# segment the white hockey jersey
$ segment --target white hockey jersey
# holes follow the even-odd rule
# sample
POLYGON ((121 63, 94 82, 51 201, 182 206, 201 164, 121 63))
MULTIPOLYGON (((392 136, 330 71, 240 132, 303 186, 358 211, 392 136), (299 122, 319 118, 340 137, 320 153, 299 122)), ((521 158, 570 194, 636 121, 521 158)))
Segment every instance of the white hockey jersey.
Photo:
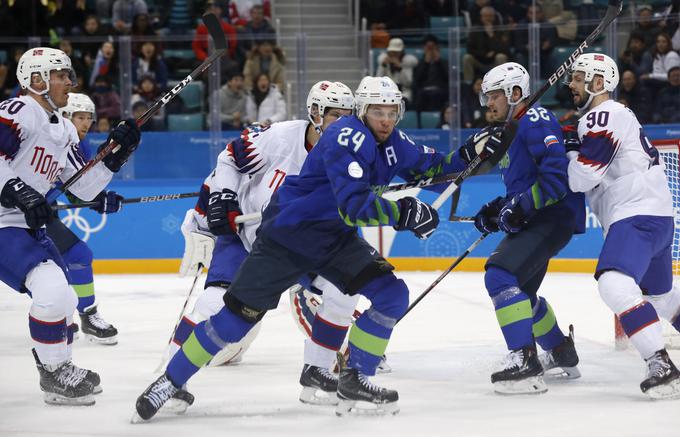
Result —
MULTIPOLYGON (((283 182, 286 176, 299 174, 308 152, 306 141, 306 132, 309 122, 305 120, 277 122, 267 127, 253 126, 243 131, 239 139, 231 142, 219 156, 215 171, 205 181, 211 192, 220 191, 225 188, 235 191, 243 214, 260 213, 267 205, 273 193, 283 182)), ((255 239, 255 233, 260 224, 259 221, 245 223, 240 235, 245 247, 249 252, 255 239)))
POLYGON ((633 112, 621 104, 612 100, 607 100, 592 109, 579 120, 578 133, 582 145, 579 153, 572 152, 568 153, 570 160, 568 169, 569 185, 572 191, 585 192, 590 206, 602 225, 605 233, 614 222, 637 215, 666 216, 673 216, 672 199, 665 177, 663 163, 659 161, 658 151, 650 144, 633 112))
MULTIPOLYGON (((69 121, 57 113, 49 113, 44 109, 31 96, 23 96, 0 102, 0 191, 4 187, 7 181, 17 177, 40 193, 44 195, 58 179, 65 181, 85 165, 85 161, 78 148, 79 140, 75 126, 69 121)), ((71 193, 84 200, 91 200, 108 184, 114 174, 100 162, 68 189, 71 193)), ((0 205, 0 227, 17 227, 28 228, 23 213, 17 208, 5 208, 0 205)))

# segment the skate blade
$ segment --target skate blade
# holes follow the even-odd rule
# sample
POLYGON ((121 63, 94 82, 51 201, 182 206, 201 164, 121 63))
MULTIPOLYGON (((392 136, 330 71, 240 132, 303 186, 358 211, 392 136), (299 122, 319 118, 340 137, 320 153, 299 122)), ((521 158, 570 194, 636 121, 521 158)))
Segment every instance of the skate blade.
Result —
POLYGON ((174 398, 170 398, 161 408, 163 411, 178 415, 185 414, 190 405, 190 404, 183 400, 174 398))
POLYGON ((303 388, 300 394, 299 399, 302 403, 314 405, 337 405, 339 401, 336 392, 326 392, 320 389, 313 387, 303 387, 303 388))
POLYGON ((102 393, 103 391, 102 387, 100 385, 96 385, 98 386, 93 387, 93 393, 94 395, 102 393))
POLYGON ((493 383, 495 392, 502 395, 541 394, 547 392, 548 389, 544 381, 542 376, 531 377, 517 381, 498 381, 493 383))
POLYGON ((340 399, 335 412, 337 417, 354 416, 373 416, 396 415, 400 410, 398 402, 387 403, 383 404, 374 404, 369 402, 350 400, 340 399))
POLYGON ((667 384, 660 385, 649 389, 644 393, 651 399, 654 400, 665 400, 680 399, 680 378, 677 378, 667 384))
POLYGON ((392 369, 385 361, 381 361, 376 369, 376 373, 379 374, 387 374, 392 373, 392 369))
POLYGON ((115 345, 118 343, 117 336, 114 336, 106 338, 102 338, 89 334, 84 334, 85 339, 89 342, 91 343, 103 345, 115 345))
POLYGON ((580 370, 575 366, 573 367, 555 367, 551 369, 545 371, 544 375, 544 379, 553 381, 560 380, 568 380, 580 378, 581 376, 580 370))
POLYGON ((51 405, 78 406, 90 406, 95 404, 95 399, 91 394, 80 397, 73 398, 60 395, 53 393, 44 392, 44 402, 51 405))
POLYGON ((133 424, 138 424, 145 423, 148 421, 144 419, 135 411, 132 416, 130 420, 130 423, 133 424))

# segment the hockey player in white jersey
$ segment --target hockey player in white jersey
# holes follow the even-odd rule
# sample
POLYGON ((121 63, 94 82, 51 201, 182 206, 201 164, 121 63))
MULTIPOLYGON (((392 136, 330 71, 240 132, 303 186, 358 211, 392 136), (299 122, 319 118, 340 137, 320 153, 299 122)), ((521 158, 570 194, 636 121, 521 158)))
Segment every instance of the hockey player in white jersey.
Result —
POLYGON ((570 188, 574 191, 585 192, 592 210, 602 224, 605 240, 596 269, 595 276, 602 299, 619 317, 624 331, 647 364, 647 375, 640 385, 641 390, 653 399, 680 397, 680 373, 665 350, 659 316, 668 320, 680 331, 680 292, 673 287, 671 250, 674 228, 672 200, 658 152, 651 146, 633 112, 610 98, 619 81, 616 63, 604 54, 583 54, 573 63, 569 85, 575 103, 583 115, 578 122, 578 136, 566 141, 569 160, 568 172, 570 188))
MULTIPOLYGON (((309 151, 316 143, 323 130, 342 115, 350 115, 355 102, 351 90, 340 82, 320 81, 311 88, 307 101, 309 120, 279 122, 266 127, 250 126, 219 155, 216 169, 206 178, 196 207, 187 212, 182 228, 186 241, 186 249, 180 272, 184 275, 195 275, 200 264, 210 265, 204 291, 195 303, 194 310, 182 319, 171 344, 170 355, 174 355, 187 339, 194 325, 219 312, 224 305, 223 295, 254 241, 259 220, 237 225, 234 220, 242 214, 258 213, 264 209, 272 195, 287 175, 298 173, 309 151), (212 246, 213 238, 210 234, 218 235, 213 251, 212 246)), ((316 404, 336 403, 337 378, 328 371, 344 341, 358 298, 341 293, 334 285, 320 277, 302 278, 305 288, 321 290, 323 301, 311 323, 310 338, 305 340, 304 365, 300 381, 303 388, 300 398, 301 402, 316 404)), ((226 345, 211 361, 211 365, 238 362, 258 333, 261 322, 238 343, 226 345)), ((169 408, 181 411, 182 406, 172 400, 169 408)))
MULTIPOLYGON (((34 347, 33 352, 39 372, 41 390, 45 392, 45 402, 54 404, 91 405, 95 402, 92 395, 101 381, 96 373, 76 367, 71 361, 71 334, 68 329, 77 303, 77 296, 69 285, 66 268, 55 246, 45 234, 45 225, 54 217, 44 195, 57 180, 66 180, 83 167, 84 161, 78 149, 79 138, 75 127, 59 113, 58 108, 66 105, 68 96, 75 79, 69 57, 62 50, 40 47, 26 51, 19 60, 16 74, 24 95, 0 103, 0 239, 4 244, 0 256, 0 279, 15 290, 33 298, 29 313, 29 328, 34 347)), ((106 186, 137 146, 140 136, 139 130, 134 123, 124 122, 113 130, 109 137, 120 144, 120 148, 94 167, 68 189, 82 200, 91 200, 106 186)))

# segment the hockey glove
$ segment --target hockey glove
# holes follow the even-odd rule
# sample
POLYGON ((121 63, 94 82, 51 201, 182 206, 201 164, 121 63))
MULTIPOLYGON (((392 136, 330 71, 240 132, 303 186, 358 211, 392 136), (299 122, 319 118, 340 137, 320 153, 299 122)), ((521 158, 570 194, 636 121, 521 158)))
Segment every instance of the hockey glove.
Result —
POLYGON ((505 202, 505 198, 501 197, 498 197, 482 206, 475 216, 475 226, 479 231, 481 233, 493 233, 499 231, 498 220, 498 216, 505 202))
POLYGON ((469 137, 459 150, 460 157, 468 164, 478 155, 482 155, 482 159, 487 159, 496 153, 501 147, 503 132, 503 128, 496 126, 487 126, 475 134, 469 137))
POLYGON ((522 193, 515 196, 503 206, 499 214, 498 221, 498 226, 501 231, 508 233, 517 233, 526 225, 533 211, 532 199, 526 193, 522 193))
POLYGON ((52 220, 53 213, 44 196, 28 185, 24 183, 19 177, 8 180, 0 193, 0 205, 6 208, 19 208, 24 214, 27 225, 32 229, 38 229, 52 220))
POLYGON ((414 197, 406 197, 398 200, 398 204, 400 209, 400 216, 398 224, 393 228, 398 231, 405 230, 410 230, 420 239, 427 239, 434 231, 439 223, 439 218, 436 209, 414 197))
POLYGON ((113 191, 102 191, 92 200, 99 203, 89 208, 101 214, 109 214, 119 212, 122 208, 122 200, 125 198, 113 191))
POLYGON ((208 203, 207 218, 209 229, 215 235, 224 235, 237 233, 243 225, 235 222, 236 217, 242 215, 236 193, 228 189, 223 189, 222 192, 215 192, 210 195, 208 203))
POLYGON ((580 152, 581 142, 579 138, 576 126, 572 125, 567 125, 562 127, 562 131, 564 138, 564 143, 566 152, 580 152))
POLYGON ((129 119, 120 122, 110 133, 107 139, 103 144, 99 146, 98 151, 102 149, 111 141, 115 141, 118 145, 113 151, 106 156, 102 160, 108 169, 115 173, 119 171, 139 145, 141 134, 140 130, 134 119, 129 119))

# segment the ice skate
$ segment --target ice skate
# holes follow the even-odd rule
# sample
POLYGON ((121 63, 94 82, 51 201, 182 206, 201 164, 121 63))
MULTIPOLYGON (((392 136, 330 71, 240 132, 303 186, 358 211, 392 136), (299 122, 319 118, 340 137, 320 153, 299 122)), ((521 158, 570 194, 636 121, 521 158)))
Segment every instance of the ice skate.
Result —
POLYGON ((182 388, 177 391, 167 402, 163 407, 163 410, 175 414, 184 414, 189 407, 193 404, 195 398, 191 393, 187 391, 186 383, 182 388))
POLYGON ((386 355, 383 355, 377 367, 376 372, 378 374, 387 374, 392 372, 392 370, 391 366, 387 363, 386 359, 386 355))
POLYGON ((564 341, 553 349, 544 353, 539 356, 539 360, 544 370, 546 379, 574 379, 579 378, 581 374, 578 368, 579 359, 575 347, 574 342, 573 325, 569 325, 569 336, 564 337, 564 341))
POLYGON ((663 349, 656 352, 653 356, 646 360, 648 368, 647 377, 640 385, 641 391, 651 398, 655 400, 680 398, 680 373, 668 355, 667 350, 663 349))
MULTIPOLYGON (((66 405, 87 406, 96 404, 93 395, 94 385, 86 379, 86 371, 75 366, 69 361, 63 363, 53 370, 49 370, 46 366, 41 363, 34 348, 33 353, 38 371, 40 376, 40 385, 41 389, 44 393, 44 401, 49 404, 58 405, 66 405)), ((91 372, 99 379, 97 373, 91 372)))
POLYGON ((136 405, 136 410, 131 419, 131 423, 140 423, 151 419, 169 399, 171 399, 180 389, 174 386, 165 373, 155 381, 137 398, 136 405))
POLYGON ((303 387, 299 397, 300 401, 304 403, 316 405, 338 405, 338 399, 336 394, 338 383, 338 379, 333 375, 327 369, 311 365, 305 364, 300 377, 300 383, 303 387))
POLYGON ((357 370, 352 368, 343 368, 340 372, 338 383, 338 387, 337 394, 339 401, 336 411, 336 415, 343 416, 350 414, 365 414, 374 415, 397 414, 399 411, 397 391, 379 387, 369 382, 368 378, 357 370))
POLYGON ((117 344, 117 336, 118 332, 116 328, 104 320, 98 312, 96 306, 93 306, 85 311, 84 313, 80 313, 81 322, 81 330, 84 336, 88 341, 99 344, 108 345, 113 345, 117 344))
POLYGON ((522 349, 511 351, 504 361, 503 366, 503 370, 496 372, 491 375, 491 380, 494 385, 494 389, 496 393, 508 395, 517 394, 538 394, 547 392, 547 387, 543 379, 543 369, 537 357, 535 348, 526 347, 522 349))

